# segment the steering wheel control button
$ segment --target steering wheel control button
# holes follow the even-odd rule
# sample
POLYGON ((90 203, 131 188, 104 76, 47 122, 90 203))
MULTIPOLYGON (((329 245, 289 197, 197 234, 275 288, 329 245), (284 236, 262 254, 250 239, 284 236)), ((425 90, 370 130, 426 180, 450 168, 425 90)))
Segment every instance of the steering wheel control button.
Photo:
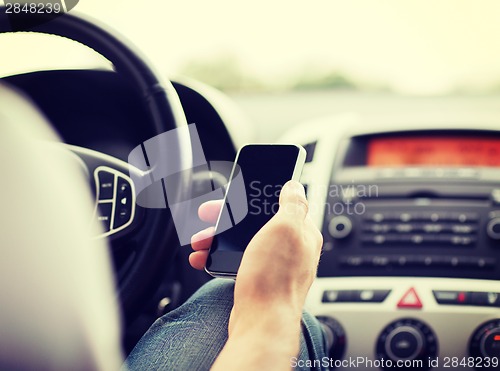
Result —
POLYGON ((132 212, 132 192, 130 183, 124 178, 118 175, 117 187, 116 202, 116 209, 113 226, 114 229, 118 228, 126 224, 131 220, 132 212))
MULTIPOLYGON (((378 338, 376 346, 376 355, 379 360, 383 359, 392 361, 393 365, 397 362, 407 362, 412 366, 404 367, 413 370, 430 370, 430 359, 436 359, 438 349, 437 339, 431 328, 421 321, 413 319, 401 319, 390 324, 382 331, 378 338)), ((386 366, 381 368, 385 370, 391 369, 389 361, 386 366)))
POLYGON ((127 223, 130 219, 130 211, 125 208, 118 208, 116 215, 115 215, 113 227, 118 228, 127 223))
POLYGON ((103 202, 98 204, 98 208, 97 221, 101 223, 103 227, 105 232, 106 232, 110 231, 111 227, 112 214, 113 204, 112 202, 103 202))
POLYGON ((397 307, 401 309, 420 309, 424 306, 423 305, 415 289, 414 288, 410 288, 402 297, 399 302, 398 301, 397 307))
POLYGON ((105 166, 101 166, 95 169, 94 174, 98 194, 96 219, 103 225, 104 229, 103 237, 114 234, 124 229, 130 225, 134 219, 135 211, 135 201, 134 186, 130 179, 127 175, 115 169, 105 166))
POLYGON ((125 196, 129 195, 131 191, 130 190, 131 188, 129 182, 125 179, 121 177, 118 178, 118 182, 117 191, 118 197, 125 196))
POLYGON ((102 170, 98 172, 98 198, 100 201, 105 200, 109 200, 113 199, 114 188, 115 174, 102 170))
MULTIPOLYGON (((482 324, 473 334, 469 342, 469 348, 470 356, 475 358, 477 357, 485 359, 486 357, 493 358, 500 358, 500 319, 495 319, 482 324)), ((487 367, 487 365, 483 365, 483 368, 487 368, 496 369, 498 366, 498 362, 496 366, 490 365, 492 367, 487 367)))
POLYGON ((351 221, 348 217, 341 215, 334 217, 330 222, 328 228, 330 235, 334 238, 338 239, 342 239, 348 236, 351 232, 353 227, 351 221))

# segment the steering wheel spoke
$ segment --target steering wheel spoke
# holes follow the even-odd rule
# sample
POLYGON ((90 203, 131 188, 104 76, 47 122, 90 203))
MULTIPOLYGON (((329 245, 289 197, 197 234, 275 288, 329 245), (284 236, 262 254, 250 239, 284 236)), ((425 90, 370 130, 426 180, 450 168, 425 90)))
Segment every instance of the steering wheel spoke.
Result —
POLYGON ((122 237, 127 234, 132 232, 139 226, 145 210, 136 206, 136 195, 134 181, 129 177, 129 172, 133 170, 135 178, 143 176, 142 171, 118 159, 100 152, 80 147, 68 145, 64 145, 69 150, 80 158, 84 164, 88 176, 91 189, 94 195, 95 205, 92 222, 99 224, 99 228, 102 232, 95 238, 102 238, 107 237, 113 239, 122 237))

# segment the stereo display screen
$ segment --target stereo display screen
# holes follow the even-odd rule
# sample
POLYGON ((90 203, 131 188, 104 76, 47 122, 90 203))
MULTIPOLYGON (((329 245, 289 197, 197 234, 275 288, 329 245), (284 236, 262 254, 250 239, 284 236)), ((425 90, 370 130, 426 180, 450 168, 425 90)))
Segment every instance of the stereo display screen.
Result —
POLYGON ((409 166, 422 167, 432 166, 455 167, 500 167, 500 139, 465 137, 410 137, 406 136, 396 137, 392 136, 371 138, 368 142, 367 153, 367 165, 374 167, 405 167, 409 166))

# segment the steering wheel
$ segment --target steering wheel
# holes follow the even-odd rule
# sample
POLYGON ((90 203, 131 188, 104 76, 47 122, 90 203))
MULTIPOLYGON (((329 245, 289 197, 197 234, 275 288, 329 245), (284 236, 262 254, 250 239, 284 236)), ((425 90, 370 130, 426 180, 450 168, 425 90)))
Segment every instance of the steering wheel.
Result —
MULTIPOLYGON (((97 238, 106 238, 110 240, 111 249, 123 248, 123 243, 115 244, 114 240, 127 241, 128 252, 121 254, 122 258, 114 263, 118 293, 126 319, 132 320, 146 298, 151 294, 173 258, 176 250, 169 245, 179 246, 170 212, 166 207, 158 208, 141 207, 136 201, 135 187, 137 180, 144 183, 151 182, 151 170, 167 158, 173 167, 179 169, 191 169, 192 157, 189 136, 178 136, 172 148, 155 148, 156 156, 148 158, 145 151, 146 160, 143 167, 134 167, 121 160, 100 152, 86 148, 64 145, 83 160, 89 177, 89 182, 96 197, 95 218, 94 222, 101 224, 105 232, 97 238)), ((149 130, 157 135, 175 129, 187 127, 185 116, 178 96, 170 82, 161 83, 144 59, 117 37, 94 23, 69 14, 64 14, 45 22, 46 19, 35 14, 28 16, 32 27, 21 31, 13 29, 4 7, 0 7, 0 33, 21 32, 33 32, 59 36, 78 42, 93 49, 111 62, 116 72, 133 85, 143 99, 148 115, 140 125, 150 125, 149 130)), ((181 200, 189 190, 191 171, 183 171, 175 180, 175 186, 169 188, 169 203, 181 200)))

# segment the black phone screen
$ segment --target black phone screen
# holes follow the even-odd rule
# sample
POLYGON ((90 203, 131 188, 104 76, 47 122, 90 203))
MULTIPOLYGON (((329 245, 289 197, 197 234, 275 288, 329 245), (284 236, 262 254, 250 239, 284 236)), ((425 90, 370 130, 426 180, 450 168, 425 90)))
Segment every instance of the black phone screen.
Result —
POLYGON ((279 205, 279 194, 284 184, 295 176, 299 178, 300 174, 295 174, 298 160, 303 149, 294 145, 249 145, 242 148, 239 153, 216 229, 206 267, 209 272, 228 274, 236 274, 245 248, 253 237, 272 217, 277 212, 279 205))

